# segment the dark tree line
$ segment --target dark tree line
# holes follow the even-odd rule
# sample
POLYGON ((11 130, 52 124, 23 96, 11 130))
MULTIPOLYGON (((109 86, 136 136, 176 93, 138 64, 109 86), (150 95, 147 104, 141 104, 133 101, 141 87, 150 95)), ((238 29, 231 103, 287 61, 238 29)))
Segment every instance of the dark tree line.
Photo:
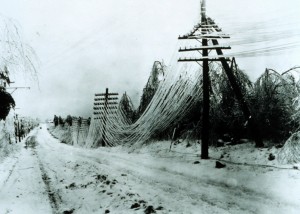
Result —
POLYGON ((66 123, 70 126, 72 125, 72 118, 69 114, 66 119, 62 119, 62 118, 63 117, 54 115, 54 117, 53 122, 55 126, 62 125, 60 126, 64 126, 65 122, 66 123), (68 118, 71 117, 71 120, 68 118))
MULTIPOLYGON (((64 119, 60 116, 58 116, 54 115, 54 117, 53 122, 55 126, 59 126, 57 125, 64 126, 66 123, 68 126, 72 126, 72 122, 75 118, 78 120, 78 124, 80 125, 82 121, 82 118, 80 117, 76 118, 76 117, 72 117, 71 115, 66 115, 68 116, 64 119)), ((89 126, 90 124, 91 118, 89 116, 87 123, 89 126)))

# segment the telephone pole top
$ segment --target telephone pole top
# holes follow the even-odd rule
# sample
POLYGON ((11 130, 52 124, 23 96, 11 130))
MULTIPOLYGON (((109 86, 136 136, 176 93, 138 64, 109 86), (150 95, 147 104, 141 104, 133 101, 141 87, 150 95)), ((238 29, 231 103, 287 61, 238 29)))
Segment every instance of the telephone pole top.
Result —
POLYGON ((209 112, 210 106, 210 79, 209 70, 210 72, 209 64, 213 62, 220 62, 226 74, 246 119, 249 123, 249 127, 251 128, 257 146, 262 146, 263 144, 258 130, 254 123, 252 116, 243 94, 233 71, 233 66, 230 67, 227 61, 231 61, 234 66, 235 60, 227 57, 223 55, 223 49, 230 49, 230 46, 224 46, 219 44, 218 39, 227 39, 231 37, 226 34, 222 33, 222 30, 218 26, 211 18, 206 16, 206 0, 201 0, 201 21, 195 26, 191 32, 183 36, 179 36, 178 39, 182 40, 193 40, 198 42, 200 46, 187 48, 180 48, 178 52, 199 52, 200 57, 194 58, 179 58, 178 62, 196 62, 202 66, 202 88, 203 96, 202 115, 201 146, 201 159, 209 159, 208 151, 210 128, 209 112), (217 56, 209 56, 212 51, 216 52, 217 56))
POLYGON ((201 22, 203 22, 203 19, 207 18, 206 17, 206 0, 202 0, 201 3, 201 22))

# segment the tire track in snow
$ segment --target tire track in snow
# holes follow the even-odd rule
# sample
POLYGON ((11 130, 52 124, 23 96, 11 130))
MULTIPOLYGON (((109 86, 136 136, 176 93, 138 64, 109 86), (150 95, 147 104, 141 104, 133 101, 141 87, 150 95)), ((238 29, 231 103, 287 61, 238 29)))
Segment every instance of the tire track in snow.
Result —
POLYGON ((5 179, 2 185, 2 188, 0 189, 4 189, 3 188, 9 180, 11 176, 14 171, 16 166, 18 163, 19 159, 17 158, 16 162, 14 163, 12 167, 9 171, 8 177, 5 179))
MULTIPOLYGON (((45 154, 53 145, 61 145, 59 144, 52 144, 52 142, 42 140, 39 135, 37 138, 40 143, 37 147, 37 149, 42 159, 48 173, 53 178, 52 173, 48 170, 55 171, 50 168, 54 167, 58 170, 56 173, 60 179, 56 179, 58 186, 56 186, 61 194, 62 199, 62 204, 60 204, 60 209, 66 208, 77 213, 105 213, 105 211, 109 210, 113 213, 134 213, 137 211, 130 207, 134 204, 140 203, 139 209, 140 211, 145 210, 150 207, 157 207, 154 209, 164 209, 146 198, 140 198, 140 196, 128 188, 126 188, 118 182, 119 177, 112 175, 106 170, 91 161, 87 161, 76 152, 71 154, 73 157, 58 155, 62 153, 62 149, 56 148, 52 150, 51 157, 45 154), (91 196, 96 196, 87 201, 84 199, 91 196), (86 189, 90 188, 93 187, 88 193, 86 189), (94 206, 93 201, 99 201, 94 206), (50 159, 55 157, 55 161, 50 159), (73 177, 73 172, 77 176, 73 177), (50 162, 55 163, 51 166, 50 162), (70 173, 69 168, 73 171, 70 173), (49 166, 47 163, 48 160, 49 166)), ((73 150, 73 146, 68 148, 73 150)), ((51 181, 53 183, 55 179, 51 181)), ((159 210, 157 213, 161 213, 159 210)))
POLYGON ((32 137, 28 139, 28 140, 32 141, 29 143, 31 144, 30 146, 32 149, 34 155, 36 156, 41 174, 42 180, 45 186, 46 192, 48 196, 52 210, 53 214, 59 213, 59 205, 61 202, 61 198, 59 194, 51 187, 51 180, 47 173, 41 160, 38 153, 35 148, 38 143, 36 139, 36 136, 32 136, 32 137))
POLYGON ((38 157, 40 172, 41 170, 42 179, 45 185, 49 200, 51 204, 52 210, 53 208, 53 213, 58 213, 59 205, 61 201, 61 199, 58 193, 54 191, 51 187, 51 180, 48 176, 43 165, 40 160, 37 154, 37 159, 38 157))

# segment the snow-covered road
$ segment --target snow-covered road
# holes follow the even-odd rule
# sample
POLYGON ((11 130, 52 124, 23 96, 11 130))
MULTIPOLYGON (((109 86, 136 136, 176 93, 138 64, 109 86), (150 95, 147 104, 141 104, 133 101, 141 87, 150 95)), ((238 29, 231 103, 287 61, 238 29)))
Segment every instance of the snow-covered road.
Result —
POLYGON ((42 129, 37 128, 32 132, 27 140, 28 146, 12 157, 6 159, 0 166, 0 214, 5 213, 152 213, 287 213, 299 213, 300 207, 300 195, 296 188, 300 186, 300 175, 298 170, 281 170, 257 169, 252 166, 233 166, 222 169, 215 169, 213 160, 202 161, 198 164, 194 164, 190 160, 174 158, 170 156, 159 156, 148 153, 144 154, 130 153, 116 149, 102 148, 95 150, 76 148, 60 143, 49 134, 46 125, 41 125, 42 129))
POLYGON ((38 157, 32 149, 27 149, 23 148, 17 153, 15 153, 13 157, 6 158, 4 162, 0 164, 0 170, 1 174, 0 179, 0 213, 51 213, 52 211, 49 200, 46 190, 45 182, 43 181, 42 174, 39 164, 38 157))

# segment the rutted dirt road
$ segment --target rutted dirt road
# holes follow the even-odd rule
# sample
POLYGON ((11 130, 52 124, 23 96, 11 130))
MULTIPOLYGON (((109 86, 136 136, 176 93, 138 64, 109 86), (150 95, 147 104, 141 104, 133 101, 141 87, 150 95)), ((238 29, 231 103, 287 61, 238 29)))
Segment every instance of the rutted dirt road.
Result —
POLYGON ((13 157, 7 158, 0 166, 1 175, 0 184, 0 213, 37 213, 38 210, 41 213, 52 213, 52 209, 48 196, 47 189, 43 180, 42 175, 37 157, 35 153, 32 149, 28 149, 22 148, 19 153, 15 153, 13 157))
MULTIPOLYGON (((105 148, 94 150, 76 148, 60 143, 49 134, 45 125, 40 129, 36 129, 29 137, 20 152, 12 157, 8 158, 0 166, 0 170, 5 174, 0 182, 0 213, 77 213, 296 213, 299 208, 298 198, 291 200, 287 200, 275 189, 270 188, 270 179, 278 174, 269 171, 260 177, 245 166, 244 173, 215 169, 213 160, 198 164, 168 158, 154 157, 148 154, 130 154, 105 148)), ((292 191, 293 182, 284 186, 292 191)), ((300 175, 296 171, 295 177, 300 175)), ((277 185, 274 181, 271 185, 277 185)))

